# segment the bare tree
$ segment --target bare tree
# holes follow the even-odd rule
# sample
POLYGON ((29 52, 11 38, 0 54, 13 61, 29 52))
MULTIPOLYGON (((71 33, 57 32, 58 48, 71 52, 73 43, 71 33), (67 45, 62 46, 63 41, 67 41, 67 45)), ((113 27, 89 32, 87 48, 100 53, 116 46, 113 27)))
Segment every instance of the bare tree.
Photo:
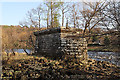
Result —
MULTIPOLYGON (((105 16, 101 13, 108 5, 105 0, 104 2, 103 2, 92 2, 94 3, 90 2, 86 3, 85 1, 83 4, 83 8, 84 9, 80 10, 80 15, 81 13, 80 19, 81 21, 80 22, 84 29, 83 32, 83 37, 85 37, 85 35, 89 35, 90 37, 92 29, 97 26, 98 26, 100 22, 104 19, 105 16)), ((88 41, 90 39, 89 37, 88 41)))
POLYGON ((15 56, 14 49, 24 49, 25 52, 27 48, 28 49, 34 50, 35 37, 33 33, 35 30, 36 32, 36 28, 32 27, 28 28, 28 27, 12 26, 3 26, 2 31, 3 35, 2 33, 2 45, 3 51, 6 51, 8 55, 9 51, 13 51, 12 52, 15 56))
POLYGON ((49 26, 49 13, 50 9, 48 7, 47 14, 47 29, 49 26))
POLYGON ((116 45, 120 46, 120 1, 116 1, 114 0, 112 1, 107 2, 109 3, 108 7, 105 8, 104 12, 102 12, 105 17, 105 19, 103 21, 104 25, 103 23, 103 26, 106 26, 107 30, 111 33, 115 32, 114 33, 114 34, 111 35, 116 39, 112 41, 114 42, 112 43, 118 44, 116 45))
POLYGON ((103 21, 105 26, 106 26, 109 31, 111 29, 108 27, 113 26, 116 30, 120 31, 120 1, 118 2, 116 1, 115 3, 115 0, 107 2, 109 3, 108 8, 107 6, 103 13, 104 16, 105 14, 105 19, 103 21), (105 24, 106 24, 107 25, 105 25, 105 24))
POLYGON ((36 9, 33 9, 29 11, 28 12, 26 15, 26 20, 24 22, 20 22, 20 24, 23 26, 27 26, 25 25, 29 26, 38 27, 40 29, 41 28, 41 24, 42 16, 44 12, 44 8, 43 10, 42 5, 41 3, 36 9))
POLYGON ((73 9, 72 8, 73 15, 72 13, 73 18, 74 22, 73 20, 74 24, 74 28, 76 28, 76 18, 77 12, 75 10, 75 4, 72 5, 73 9))
POLYGON ((20 43, 19 45, 18 43, 19 39, 18 36, 19 38, 19 33, 16 31, 20 29, 19 28, 15 28, 13 25, 12 27, 4 28, 3 27, 3 32, 2 36, 3 38, 2 39, 3 43, 2 41, 3 50, 7 50, 10 51, 10 49, 15 56, 14 50, 12 49, 16 49, 19 48, 20 43), (9 34, 8 32, 9 30, 9 34))
POLYGON ((65 12, 66 14, 69 10, 70 12, 70 7, 68 1, 67 3, 63 2, 62 1, 61 6, 62 18, 62 26, 64 26, 64 20, 65 12))
POLYGON ((72 23, 75 29, 78 23, 78 18, 79 20, 78 15, 79 17, 79 12, 78 7, 79 7, 78 3, 71 3, 69 16, 69 21, 70 19, 71 25, 72 23))

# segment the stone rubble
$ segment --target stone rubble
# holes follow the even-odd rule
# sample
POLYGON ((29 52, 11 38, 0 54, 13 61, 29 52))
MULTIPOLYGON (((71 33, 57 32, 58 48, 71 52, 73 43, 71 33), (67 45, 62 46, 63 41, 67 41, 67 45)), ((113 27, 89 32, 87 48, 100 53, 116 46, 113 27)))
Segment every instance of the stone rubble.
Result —
POLYGON ((92 59, 88 59, 88 61, 84 60, 82 61, 79 59, 78 58, 76 59, 73 57, 65 57, 65 59, 63 60, 54 60, 43 57, 32 57, 34 58, 21 60, 15 62, 11 64, 7 64, 2 66, 3 73, 2 74, 2 79, 4 80, 8 79, 15 80, 13 79, 22 80, 34 79, 49 80, 54 80, 58 79, 63 80, 69 79, 70 80, 76 80, 80 79, 87 80, 91 80, 95 79, 95 80, 99 79, 106 80, 111 80, 116 79, 114 80, 120 79, 120 67, 112 64, 108 62, 102 61, 97 61, 92 59))

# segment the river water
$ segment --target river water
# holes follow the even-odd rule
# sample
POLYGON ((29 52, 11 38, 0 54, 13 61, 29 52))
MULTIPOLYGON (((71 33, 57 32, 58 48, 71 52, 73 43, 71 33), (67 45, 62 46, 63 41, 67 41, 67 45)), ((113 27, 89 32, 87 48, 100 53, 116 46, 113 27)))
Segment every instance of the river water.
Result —
MULTIPOLYGON (((99 61, 108 61, 109 62, 117 65, 120 66, 120 52, 98 52, 88 51, 88 55, 90 59, 91 58, 99 61)), ((23 49, 14 49, 14 52, 23 53, 25 53, 23 49)), ((29 53, 29 54, 33 52, 32 50, 28 49, 25 50, 29 53)), ((9 53, 9 52, 13 52, 11 51, 9 51, 7 50, 5 51, 9 53)))
MULTIPOLYGON (((23 49, 13 49, 14 52, 22 53, 26 53, 25 52, 23 49)), ((26 49, 27 53, 30 54, 34 51, 31 50, 29 49, 26 49)), ((11 50, 5 50, 5 52, 9 53, 13 51, 11 50)))
POLYGON ((120 66, 120 52, 98 52, 88 51, 89 58, 90 58, 100 61, 108 61, 109 62, 117 65, 120 66))

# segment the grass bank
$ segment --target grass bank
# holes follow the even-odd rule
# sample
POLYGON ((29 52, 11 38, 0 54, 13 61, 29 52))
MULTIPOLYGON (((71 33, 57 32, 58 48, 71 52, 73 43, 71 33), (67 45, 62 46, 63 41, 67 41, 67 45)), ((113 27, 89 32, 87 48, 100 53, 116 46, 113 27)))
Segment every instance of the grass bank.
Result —
POLYGON ((119 47, 111 46, 88 46, 88 51, 93 51, 100 52, 98 51, 103 52, 120 52, 120 51, 119 47))

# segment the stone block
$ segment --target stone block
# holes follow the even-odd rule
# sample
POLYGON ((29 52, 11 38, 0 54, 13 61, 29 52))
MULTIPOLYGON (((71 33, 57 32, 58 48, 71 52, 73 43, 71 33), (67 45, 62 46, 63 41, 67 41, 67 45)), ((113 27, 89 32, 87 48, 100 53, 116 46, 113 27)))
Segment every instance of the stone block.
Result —
POLYGON ((58 28, 53 28, 45 30, 35 32, 34 34, 36 37, 36 44, 35 51, 36 53, 34 54, 44 55, 42 54, 46 55, 51 56, 49 55, 53 56, 53 55, 57 57, 66 55, 66 54, 69 55, 76 55, 76 54, 84 58, 86 58, 87 54, 87 43, 85 38, 81 38, 77 36, 76 35, 76 30, 71 28, 72 29, 69 29, 57 27, 58 28))

